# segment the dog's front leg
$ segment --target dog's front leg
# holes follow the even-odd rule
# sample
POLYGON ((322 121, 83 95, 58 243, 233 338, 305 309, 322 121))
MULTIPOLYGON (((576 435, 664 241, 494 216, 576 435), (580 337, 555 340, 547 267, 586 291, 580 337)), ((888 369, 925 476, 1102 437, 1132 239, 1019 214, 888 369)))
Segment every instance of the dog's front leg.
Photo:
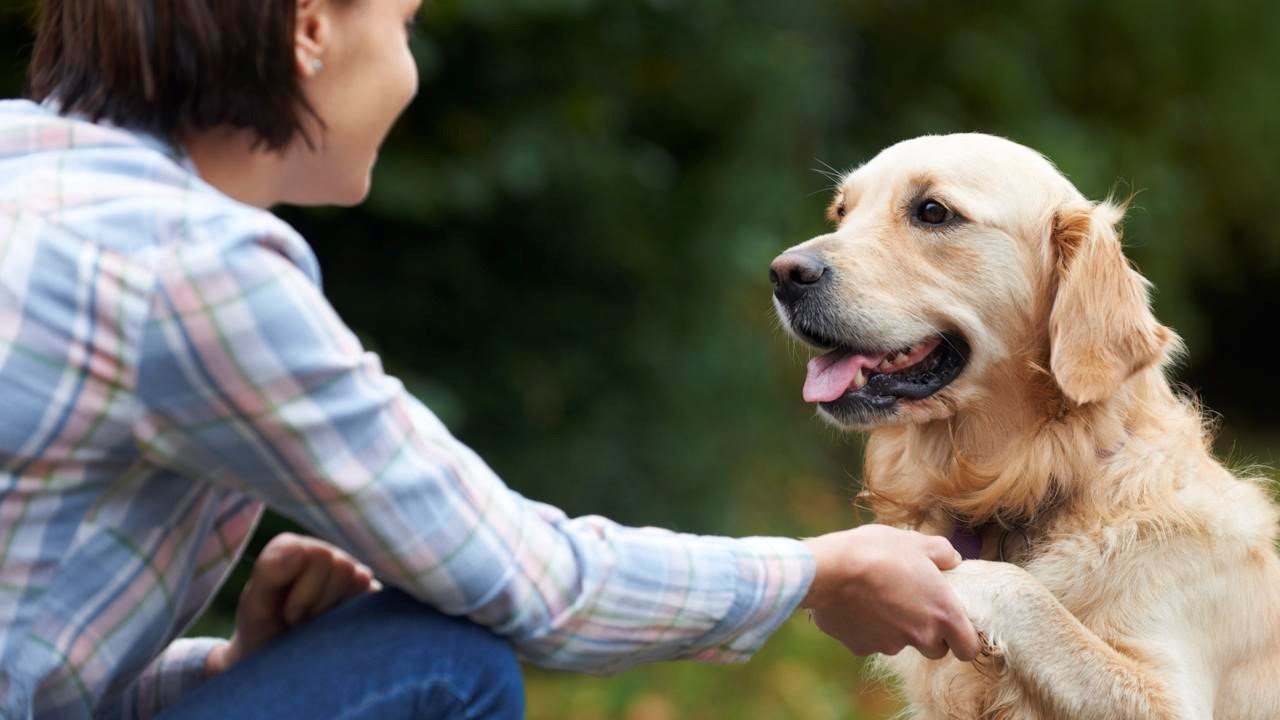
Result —
POLYGON ((1027 694, 1037 698, 1054 716, 1076 720, 1146 720, 1186 718, 1187 714, 1152 669, 1112 648, 1071 614, 1042 584, 1021 568, 1007 563, 968 561, 946 574, 976 628, 987 633, 994 645, 1004 652, 1006 670, 1027 694))

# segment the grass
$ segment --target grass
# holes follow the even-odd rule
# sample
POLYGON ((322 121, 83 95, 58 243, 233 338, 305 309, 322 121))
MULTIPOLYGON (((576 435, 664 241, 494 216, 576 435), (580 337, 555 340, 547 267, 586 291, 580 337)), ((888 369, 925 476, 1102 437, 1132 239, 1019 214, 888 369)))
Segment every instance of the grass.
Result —
POLYGON ((612 677, 602 678, 529 669, 526 675, 529 720, 599 720, 618 718, 625 720, 678 720, 684 718, 733 718, 737 720, 775 720, 782 717, 798 720, 867 720, 889 717, 900 708, 888 687, 870 678, 860 661, 813 627, 804 615, 799 613, 782 626, 755 658, 742 665, 717 666, 685 662, 668 662, 633 668, 612 677))

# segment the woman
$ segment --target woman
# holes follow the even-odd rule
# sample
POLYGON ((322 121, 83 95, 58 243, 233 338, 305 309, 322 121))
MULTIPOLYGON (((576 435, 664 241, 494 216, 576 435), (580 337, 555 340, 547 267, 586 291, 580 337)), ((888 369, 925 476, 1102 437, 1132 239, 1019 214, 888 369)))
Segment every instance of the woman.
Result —
POLYGON ((812 539, 696 537, 565 515, 514 494, 363 350, 320 293, 317 261, 301 237, 265 209, 279 203, 355 205, 365 197, 378 146, 417 90, 416 68, 405 43, 420 0, 46 0, 31 70, 32 101, 0 102, 0 688, 0 714, 13 717, 166 716, 177 717, 519 717, 523 709, 520 676, 511 649, 540 666, 603 672, 657 659, 745 660, 800 603, 854 652, 896 652, 909 643, 931 656, 974 657, 978 641, 938 571, 959 561, 946 542, 874 525, 812 539), (234 564, 265 503, 327 540, 276 537, 255 564, 231 640, 175 639, 203 608, 234 564))

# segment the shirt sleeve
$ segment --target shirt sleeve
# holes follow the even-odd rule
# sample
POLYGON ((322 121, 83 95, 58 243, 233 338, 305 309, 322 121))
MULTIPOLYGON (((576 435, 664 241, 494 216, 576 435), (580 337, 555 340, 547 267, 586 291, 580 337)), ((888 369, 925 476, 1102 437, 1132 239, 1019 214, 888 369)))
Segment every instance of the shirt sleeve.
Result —
POLYGON ((511 490, 369 354, 336 315, 294 248, 282 248, 267 236, 232 245, 187 243, 170 248, 155 264, 156 286, 140 352, 138 386, 143 412, 134 434, 149 459, 193 477, 233 487, 257 498, 372 565, 380 577, 446 613, 464 615, 511 639, 523 657, 542 666, 609 673, 638 662, 682 657, 721 662, 746 660, 796 607, 811 583, 814 560, 802 543, 784 538, 735 539, 681 534, 653 528, 626 528, 600 517, 569 518, 556 508, 527 500, 511 490))
POLYGON ((208 655, 215 647, 227 641, 211 638, 183 638, 174 641, 146 668, 124 697, 120 717, 144 719, 155 716, 205 680, 205 666, 208 655))

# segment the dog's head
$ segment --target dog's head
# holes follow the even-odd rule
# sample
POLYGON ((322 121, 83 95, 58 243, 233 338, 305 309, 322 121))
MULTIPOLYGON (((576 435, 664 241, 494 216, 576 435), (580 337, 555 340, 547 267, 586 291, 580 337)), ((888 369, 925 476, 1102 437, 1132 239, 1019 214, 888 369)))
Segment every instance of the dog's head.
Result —
POLYGON ((1029 372, 1046 363, 1060 396, 1079 405, 1109 398, 1134 372, 1161 362, 1174 335, 1157 322, 1150 311, 1147 282, 1132 269, 1123 254, 1115 226, 1124 212, 1112 203, 1091 204, 1040 154, 1010 141, 980 134, 919 137, 890 147, 843 179, 829 210, 835 230, 787 250, 771 264, 775 303, 785 326, 799 338, 825 352, 810 361, 803 395, 829 419, 849 428, 921 422, 949 417, 976 400, 1006 391, 1011 365, 1029 372))

